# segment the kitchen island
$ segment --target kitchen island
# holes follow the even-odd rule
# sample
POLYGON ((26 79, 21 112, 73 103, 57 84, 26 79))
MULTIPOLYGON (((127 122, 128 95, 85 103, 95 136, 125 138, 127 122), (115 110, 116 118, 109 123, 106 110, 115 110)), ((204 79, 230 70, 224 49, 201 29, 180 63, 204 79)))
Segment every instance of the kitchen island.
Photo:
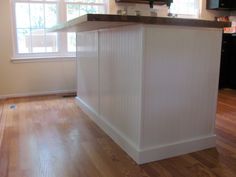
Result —
POLYGON ((53 30, 62 31, 77 31, 77 101, 82 110, 118 144, 139 164, 162 159, 208 148, 215 147, 215 132, 214 134, 218 87, 222 32, 222 27, 230 24, 210 21, 172 18, 127 16, 92 14, 88 14, 57 26, 53 30))

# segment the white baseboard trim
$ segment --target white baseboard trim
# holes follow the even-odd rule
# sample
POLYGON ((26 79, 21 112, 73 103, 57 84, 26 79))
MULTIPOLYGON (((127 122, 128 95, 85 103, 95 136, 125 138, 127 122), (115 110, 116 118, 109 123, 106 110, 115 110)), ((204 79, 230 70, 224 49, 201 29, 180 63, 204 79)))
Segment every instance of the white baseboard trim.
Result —
POLYGON ((127 138, 123 133, 118 130, 103 118, 93 109, 81 99, 78 97, 76 97, 76 101, 78 105, 83 111, 84 113, 88 115, 90 119, 91 119, 105 132, 131 157, 137 162, 139 158, 139 153, 137 150, 137 148, 134 143, 127 138))
POLYGON ((136 146, 129 140, 118 130, 104 119, 94 110, 81 99, 78 97, 76 97, 76 101, 80 108, 104 131, 123 149, 126 153, 134 159, 137 164, 142 164, 150 162, 164 159, 193 152, 214 147, 215 147, 216 139, 216 135, 211 135, 183 141, 176 142, 176 143, 161 145, 153 147, 143 149, 139 149, 138 146, 136 146))
POLYGON ((56 90, 52 91, 38 92, 19 93, 12 94, 0 95, 0 99, 14 98, 21 97, 37 96, 48 95, 57 94, 72 93, 76 93, 76 90, 56 90))
POLYGON ((190 153, 206 149, 211 148, 216 146, 216 135, 213 134, 208 136, 202 137, 184 141, 177 142, 172 144, 164 145, 148 148, 141 150, 140 149, 139 159, 137 163, 140 164, 148 163, 149 162, 160 160, 172 157, 190 153))

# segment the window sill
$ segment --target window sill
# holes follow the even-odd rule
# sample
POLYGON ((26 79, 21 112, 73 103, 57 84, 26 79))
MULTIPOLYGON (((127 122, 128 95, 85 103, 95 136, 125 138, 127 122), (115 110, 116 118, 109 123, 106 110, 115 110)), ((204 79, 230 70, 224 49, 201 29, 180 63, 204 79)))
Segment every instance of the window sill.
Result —
POLYGON ((61 57, 58 56, 54 57, 17 57, 11 58, 11 62, 14 63, 26 63, 41 62, 60 62, 71 61, 75 61, 76 59, 76 57, 69 56, 61 57))

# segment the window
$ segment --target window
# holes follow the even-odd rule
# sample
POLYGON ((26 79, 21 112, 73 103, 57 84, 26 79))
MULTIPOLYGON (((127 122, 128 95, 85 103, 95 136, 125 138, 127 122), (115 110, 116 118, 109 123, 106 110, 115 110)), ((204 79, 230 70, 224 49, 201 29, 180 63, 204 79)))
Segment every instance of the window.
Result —
POLYGON ((199 0, 173 0, 173 2, 170 7, 170 11, 171 13, 181 15, 193 17, 198 17, 199 13, 199 0))
POLYGON ((66 56, 75 56, 75 33, 47 33, 48 29, 57 24, 77 17, 89 13, 106 13, 106 0, 13 0, 13 12, 14 30, 15 56, 16 58, 37 57, 43 57, 66 56))

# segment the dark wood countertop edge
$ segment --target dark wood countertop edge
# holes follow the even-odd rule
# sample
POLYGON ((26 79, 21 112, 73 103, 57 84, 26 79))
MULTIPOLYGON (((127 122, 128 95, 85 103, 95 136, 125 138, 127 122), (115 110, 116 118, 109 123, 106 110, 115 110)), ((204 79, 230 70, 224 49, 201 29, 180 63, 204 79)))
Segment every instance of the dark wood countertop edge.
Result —
MULTIPOLYGON (((125 16, 120 15, 104 14, 87 14, 85 15, 84 15, 64 23, 60 24, 57 25, 46 31, 48 32, 63 31, 66 29, 73 28, 80 28, 80 25, 85 24, 87 23, 85 22, 107 22, 111 23, 113 22, 124 23, 124 25, 137 24, 141 24, 160 25, 164 25, 181 26, 192 27, 213 28, 219 28, 223 29, 223 27, 227 27, 231 26, 231 23, 227 22, 220 22, 203 20, 195 19, 172 18, 166 17, 159 17, 139 16, 129 16, 131 15, 125 16)), ((109 25, 107 25, 107 28, 109 28, 109 25)))
POLYGON ((173 18, 165 17, 159 17, 139 16, 128 16, 105 14, 87 14, 87 20, 90 21, 100 21, 115 22, 119 22, 138 23, 149 24, 164 25, 168 25, 196 27, 216 28, 230 27, 232 23, 228 22, 221 22, 211 21, 196 19, 173 18))

